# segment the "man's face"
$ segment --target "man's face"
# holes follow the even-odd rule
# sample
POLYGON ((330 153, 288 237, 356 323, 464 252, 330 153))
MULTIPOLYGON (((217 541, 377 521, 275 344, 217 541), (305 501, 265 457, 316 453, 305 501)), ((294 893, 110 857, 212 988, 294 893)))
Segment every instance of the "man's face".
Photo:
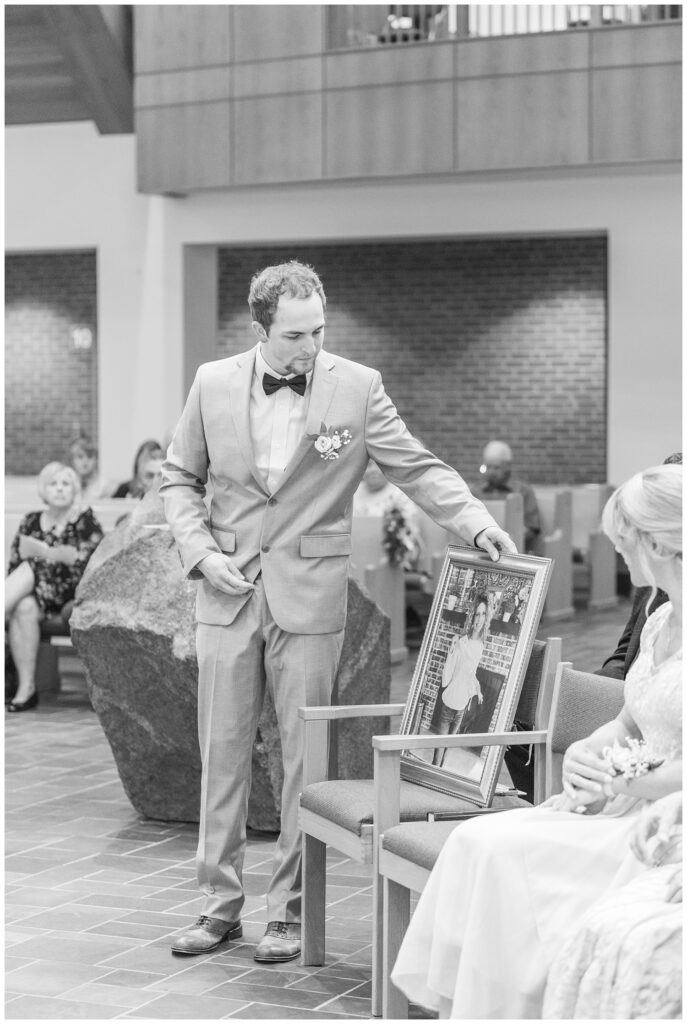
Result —
POLYGON ((146 493, 160 485, 161 480, 161 468, 164 461, 160 458, 151 458, 142 465, 140 473, 140 479, 143 490, 146 493))
POLYGON ((504 486, 508 481, 511 474, 511 465, 509 461, 501 459, 491 458, 485 465, 485 477, 489 484, 493 486, 504 486))
POLYGON ((323 345, 325 320, 322 301, 314 291, 308 298, 296 298, 281 294, 272 325, 267 333, 259 323, 253 322, 253 328, 262 345, 262 355, 274 371, 282 375, 306 373, 312 370, 317 356, 323 345))
POLYGON ((384 488, 387 484, 387 480, 379 467, 374 462, 370 462, 367 467, 364 474, 363 479, 369 491, 376 492, 384 488))

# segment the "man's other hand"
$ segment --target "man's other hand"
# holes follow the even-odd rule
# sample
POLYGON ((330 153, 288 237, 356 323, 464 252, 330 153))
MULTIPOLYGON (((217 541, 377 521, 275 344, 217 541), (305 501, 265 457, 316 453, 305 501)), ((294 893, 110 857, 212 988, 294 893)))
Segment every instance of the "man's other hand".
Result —
POLYGON ((239 596, 255 589, 254 585, 244 578, 240 571, 225 554, 214 553, 204 557, 197 566, 212 586, 222 592, 235 596, 239 596))
POLYGON ((475 538, 475 546, 487 552, 493 561, 498 561, 502 551, 509 554, 517 555, 518 553, 516 546, 510 537, 505 531, 498 527, 494 526, 482 530, 475 538))

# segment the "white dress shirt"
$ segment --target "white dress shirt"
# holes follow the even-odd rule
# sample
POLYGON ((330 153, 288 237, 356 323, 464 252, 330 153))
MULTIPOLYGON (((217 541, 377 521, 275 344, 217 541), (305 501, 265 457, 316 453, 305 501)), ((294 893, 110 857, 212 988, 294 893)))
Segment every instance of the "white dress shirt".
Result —
MULTIPOLYGON (((261 345, 256 352, 255 369, 252 382, 250 405, 250 425, 254 455, 257 466, 270 491, 273 492, 304 434, 311 391, 312 371, 307 374, 307 384, 305 393, 302 397, 288 387, 283 387, 269 396, 265 394, 262 382, 263 374, 267 372, 278 379, 285 375, 274 370, 263 358, 261 345)), ((287 379, 296 375, 288 374, 287 379)))

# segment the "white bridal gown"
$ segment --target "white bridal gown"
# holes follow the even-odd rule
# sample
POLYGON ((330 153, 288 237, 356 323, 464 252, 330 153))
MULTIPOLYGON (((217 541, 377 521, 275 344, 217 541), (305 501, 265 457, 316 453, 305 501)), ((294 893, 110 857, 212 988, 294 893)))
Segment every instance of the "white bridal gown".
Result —
MULTIPOLYGON (((516 810, 473 819, 456 826, 440 855, 410 923, 391 978, 412 1001, 448 1017, 467 1019, 540 1019, 547 973, 566 936, 600 897, 647 870, 630 852, 627 840, 646 801, 616 795, 596 816, 539 808, 516 810)), ((642 634, 640 652, 626 679, 625 698, 630 712, 652 752, 668 761, 681 756, 682 682, 682 651, 655 666, 653 652, 657 635, 673 608, 667 602, 649 617, 642 634)))

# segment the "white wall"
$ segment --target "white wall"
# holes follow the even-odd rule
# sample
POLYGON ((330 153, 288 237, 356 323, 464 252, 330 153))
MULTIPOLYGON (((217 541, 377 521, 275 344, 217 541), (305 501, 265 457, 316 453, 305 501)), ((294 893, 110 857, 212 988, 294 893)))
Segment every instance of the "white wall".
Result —
POLYGON ((491 234, 607 231, 609 238, 608 480, 615 483, 681 446, 681 181, 679 172, 592 174, 505 180, 315 185, 252 189, 202 194, 183 199, 138 196, 135 191, 135 142, 132 136, 99 137, 90 123, 12 128, 6 130, 6 243, 9 251, 96 247, 98 252, 99 429, 103 468, 109 476, 126 476, 135 447, 143 436, 169 435, 183 404, 182 245, 190 243, 252 244, 315 241, 320 242, 491 234))

